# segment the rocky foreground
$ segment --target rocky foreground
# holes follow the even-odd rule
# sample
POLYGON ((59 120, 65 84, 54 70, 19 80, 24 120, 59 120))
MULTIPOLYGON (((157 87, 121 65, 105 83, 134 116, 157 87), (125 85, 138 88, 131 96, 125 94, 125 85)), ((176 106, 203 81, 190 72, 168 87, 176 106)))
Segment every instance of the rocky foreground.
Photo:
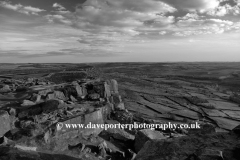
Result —
MULTIPOLYGON (((67 159, 98 160, 164 160, 240 160, 240 126, 225 132, 216 132, 216 126, 207 122, 201 121, 201 129, 190 129, 164 130, 158 129, 154 130, 146 129, 123 129, 117 128, 104 130, 103 128, 81 129, 73 129, 57 130, 57 124, 60 122, 64 124, 95 124, 110 124, 157 123, 161 123, 161 121, 139 117, 139 115, 130 113, 124 103, 118 90, 118 84, 116 80, 82 79, 72 82, 59 84, 55 84, 49 81, 32 78, 25 80, 6 79, 1 81, 0 90, 0 99, 1 103, 0 114, 0 160, 14 159, 31 160, 67 159)), ((200 99, 188 99, 188 100, 204 105, 204 102, 195 102, 200 99)))

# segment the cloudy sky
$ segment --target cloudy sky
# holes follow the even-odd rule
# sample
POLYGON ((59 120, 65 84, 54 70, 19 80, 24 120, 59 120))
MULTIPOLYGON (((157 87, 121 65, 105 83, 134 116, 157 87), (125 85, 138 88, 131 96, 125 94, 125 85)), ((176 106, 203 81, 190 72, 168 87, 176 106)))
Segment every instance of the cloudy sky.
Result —
POLYGON ((155 62, 178 61, 240 61, 240 0, 6 0, 0 0, 0 62, 11 62, 15 63, 20 62, 71 62, 75 63, 80 62, 127 62, 140 61, 155 62))

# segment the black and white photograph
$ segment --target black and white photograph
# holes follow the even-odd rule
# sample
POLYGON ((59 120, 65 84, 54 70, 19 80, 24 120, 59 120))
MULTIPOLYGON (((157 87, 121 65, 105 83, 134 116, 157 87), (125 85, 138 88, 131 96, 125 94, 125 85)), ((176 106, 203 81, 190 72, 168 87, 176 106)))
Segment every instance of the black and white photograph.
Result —
POLYGON ((0 160, 240 160, 240 0, 0 0, 0 160))

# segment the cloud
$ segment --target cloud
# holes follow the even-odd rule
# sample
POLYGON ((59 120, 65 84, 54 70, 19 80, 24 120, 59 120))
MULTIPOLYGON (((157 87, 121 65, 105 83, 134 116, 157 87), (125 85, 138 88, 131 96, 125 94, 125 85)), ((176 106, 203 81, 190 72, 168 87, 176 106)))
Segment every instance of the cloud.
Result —
MULTIPOLYGON (((144 0, 120 0, 122 1, 116 0, 107 1, 97 0, 87 0, 84 4, 76 7, 75 13, 70 13, 62 16, 72 21, 74 27, 84 29, 84 28, 91 29, 97 29, 105 27, 111 27, 124 28, 122 29, 129 28, 134 28, 144 26, 144 21, 154 20, 157 22, 163 22, 165 17, 164 18, 161 14, 171 13, 176 11, 176 9, 162 2, 153 0, 146 1, 144 0)), ((59 7, 59 4, 54 4, 55 7, 59 7)), ((167 17, 165 21, 168 21, 167 17)))
POLYGON ((72 25, 73 24, 71 20, 68 19, 62 15, 55 14, 57 15, 47 15, 45 16, 49 22, 54 23, 52 22, 66 24, 68 25, 72 25))
MULTIPOLYGON (((109 0, 105 1, 99 0, 87 0, 85 3, 77 6, 75 12, 70 12, 62 14, 50 14, 46 16, 49 22, 54 23, 68 25, 71 27, 87 32, 95 36, 95 37, 93 38, 79 38, 78 41, 81 45, 96 46, 106 45, 111 46, 116 46, 116 44, 122 44, 128 42, 137 42, 141 39, 158 39, 172 35, 180 35, 184 36, 212 34, 220 34, 234 29, 233 27, 235 22, 231 21, 226 21, 210 17, 213 16, 217 16, 229 14, 230 12, 229 5, 231 8, 231 13, 237 14, 237 9, 234 10, 234 4, 232 7, 225 2, 225 0, 161 0, 151 0, 147 1, 143 0, 109 0), (185 12, 185 15, 181 17, 177 15, 180 15, 185 12), (111 40, 106 38, 107 37, 115 37, 111 40), (105 35, 101 37, 97 37, 98 34, 105 35), (225 12, 223 8, 229 8, 225 12), (217 9, 218 11, 214 13, 217 9)), ((59 7, 59 4, 54 4, 55 7, 59 7)))
POLYGON ((160 35, 164 35, 168 33, 165 31, 160 31, 159 33, 160 35))
POLYGON ((240 5, 236 4, 235 6, 232 6, 228 4, 224 4, 226 5, 216 7, 216 8, 208 12, 209 15, 214 16, 224 16, 228 14, 239 15, 240 13, 240 5))
POLYGON ((66 10, 66 8, 62 6, 62 5, 58 3, 54 3, 53 6, 55 8, 58 10, 66 10))
POLYGON ((42 12, 46 11, 45 10, 29 6, 24 6, 20 4, 16 4, 14 5, 7 1, 0 1, 0 7, 2 7, 6 9, 12 10, 17 12, 29 15, 31 14, 34 15, 38 15, 38 13, 42 12))
POLYGON ((188 13, 184 16, 182 17, 178 17, 178 19, 182 20, 195 19, 199 19, 204 17, 205 16, 200 16, 195 12, 193 13, 188 13))
POLYGON ((60 4, 58 3, 54 3, 52 7, 56 9, 57 10, 52 12, 55 12, 57 14, 66 14, 71 12, 67 10, 66 9, 66 8, 60 4))
POLYGON ((194 11, 205 12, 213 9, 219 6, 220 2, 217 0, 161 0, 164 2, 176 8, 181 10, 194 11))
POLYGON ((176 25, 179 27, 177 29, 181 31, 177 31, 172 35, 179 36, 186 36, 197 35, 216 34, 221 34, 225 32, 233 29, 234 24, 232 21, 217 19, 195 19, 187 19, 183 20, 179 20, 176 25))

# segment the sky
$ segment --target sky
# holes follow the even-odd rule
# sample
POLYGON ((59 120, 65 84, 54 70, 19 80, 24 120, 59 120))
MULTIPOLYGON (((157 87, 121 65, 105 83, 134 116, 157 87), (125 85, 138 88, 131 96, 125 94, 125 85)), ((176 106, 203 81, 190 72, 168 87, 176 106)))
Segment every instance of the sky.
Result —
POLYGON ((0 0, 0 63, 73 63, 96 62, 147 62, 212 61, 240 61, 240 0, 0 0))

